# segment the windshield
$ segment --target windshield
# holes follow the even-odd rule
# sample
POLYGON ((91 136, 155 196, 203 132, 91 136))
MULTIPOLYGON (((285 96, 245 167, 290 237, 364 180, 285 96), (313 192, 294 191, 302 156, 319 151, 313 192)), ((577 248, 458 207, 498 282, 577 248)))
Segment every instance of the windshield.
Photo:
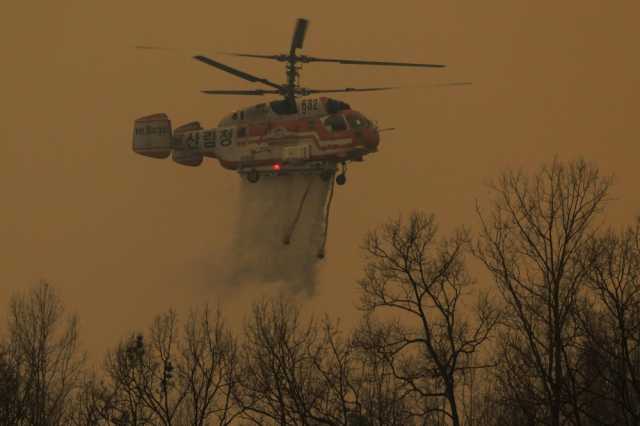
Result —
POLYGON ((367 119, 362 116, 354 114, 351 114, 346 116, 348 122, 352 129, 358 129, 368 127, 370 127, 370 123, 367 119))
POLYGON ((330 130, 334 132, 347 130, 347 126, 345 120, 341 115, 333 115, 328 117, 324 121, 324 125, 330 130))

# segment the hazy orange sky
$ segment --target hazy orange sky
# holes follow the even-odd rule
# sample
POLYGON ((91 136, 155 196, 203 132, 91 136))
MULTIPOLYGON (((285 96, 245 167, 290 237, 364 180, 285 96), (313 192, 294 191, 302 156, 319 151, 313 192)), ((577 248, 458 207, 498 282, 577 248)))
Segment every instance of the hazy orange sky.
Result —
MULTIPOLYGON (((640 3, 634 0, 541 2, 509 0, 486 2, 457 1, 331 2, 233 2, 99 1, 13 2, 3 10, 0 34, 2 53, 0 119, 0 314, 4 315, 10 294, 45 278, 58 288, 69 310, 79 313, 85 346, 97 355, 132 329, 146 327, 153 316, 172 306, 180 310, 206 300, 220 304, 237 325, 258 291, 232 290, 216 280, 216 264, 224 262, 234 220, 239 177, 210 160, 197 169, 137 156, 131 150, 132 120, 151 113, 166 112, 175 125, 196 119, 211 127, 227 112, 261 100, 247 97, 207 97, 199 89, 249 89, 255 86, 173 53, 136 51, 133 46, 143 43, 170 46, 213 55, 220 51, 279 53, 287 50, 296 17, 311 19, 303 53, 320 56, 416 61, 448 64, 446 69, 402 69, 313 64, 304 68, 303 84, 313 87, 400 85, 402 90, 380 93, 349 94, 340 97, 385 127, 397 127, 395 132, 384 133, 380 152, 349 168, 349 183, 335 192, 326 258, 321 266, 318 291, 309 303, 312 309, 353 320, 362 260, 358 247, 366 231, 397 214, 419 208, 436 214, 445 231, 462 224, 475 225, 475 201, 484 202, 487 192, 484 183, 506 167, 534 167, 553 158, 570 159, 580 156, 597 163, 604 174, 616 174, 615 200, 608 213, 612 224, 628 223, 640 212, 639 171, 640 56, 638 52, 640 3), (473 86, 432 89, 429 84, 450 81, 473 81, 473 86)), ((214 57, 279 82, 284 76, 282 64, 247 59, 214 57)))

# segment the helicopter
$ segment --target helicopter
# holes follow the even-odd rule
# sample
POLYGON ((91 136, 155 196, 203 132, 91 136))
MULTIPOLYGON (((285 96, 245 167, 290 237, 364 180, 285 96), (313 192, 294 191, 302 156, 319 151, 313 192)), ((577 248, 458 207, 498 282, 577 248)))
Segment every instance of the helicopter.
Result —
MULTIPOLYGON (((167 158, 170 154, 176 163, 192 167, 201 165, 205 157, 217 159, 223 168, 235 171, 252 183, 258 182, 262 176, 309 174, 318 175, 323 181, 331 181, 335 175, 335 184, 345 185, 347 163, 363 161, 365 156, 378 151, 381 132, 394 129, 380 129, 376 123, 343 101, 325 96, 313 97, 309 96, 333 93, 368 92, 389 90, 396 87, 383 87, 324 89, 312 89, 300 86, 300 73, 303 65, 315 62, 356 65, 442 68, 446 65, 436 64, 322 58, 300 54, 309 24, 309 20, 299 18, 296 23, 288 53, 271 55, 242 53, 225 53, 233 56, 272 60, 285 63, 286 82, 280 84, 230 66, 200 54, 193 56, 194 60, 247 81, 269 87, 249 90, 201 90, 206 95, 278 96, 282 99, 253 105, 231 113, 221 119, 216 128, 203 128, 198 120, 173 128, 166 114, 153 114, 135 120, 133 135, 133 151, 141 155, 154 158, 167 158)), ((140 49, 163 49, 151 46, 136 46, 140 49)))

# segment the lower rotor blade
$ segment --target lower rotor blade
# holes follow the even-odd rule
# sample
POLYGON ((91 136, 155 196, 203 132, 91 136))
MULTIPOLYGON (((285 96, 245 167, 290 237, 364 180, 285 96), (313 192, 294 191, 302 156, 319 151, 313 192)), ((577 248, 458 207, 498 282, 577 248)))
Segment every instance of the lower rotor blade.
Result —
POLYGON ((303 94, 331 93, 348 92, 378 91, 385 90, 399 89, 418 88, 434 87, 457 86, 462 86, 471 85, 471 82, 450 82, 448 83, 437 83, 428 85, 414 86, 392 87, 364 88, 355 88, 333 89, 303 89, 303 94))
POLYGON ((275 88, 280 90, 284 89, 281 86, 266 79, 261 78, 213 60, 207 57, 200 55, 192 57, 195 59, 210 66, 214 67, 231 74, 246 80, 253 82, 258 82, 275 88))
POLYGON ((376 91, 378 91, 397 89, 397 87, 378 87, 374 88, 355 88, 333 89, 305 89, 304 92, 309 94, 324 93, 329 93, 352 92, 376 91))

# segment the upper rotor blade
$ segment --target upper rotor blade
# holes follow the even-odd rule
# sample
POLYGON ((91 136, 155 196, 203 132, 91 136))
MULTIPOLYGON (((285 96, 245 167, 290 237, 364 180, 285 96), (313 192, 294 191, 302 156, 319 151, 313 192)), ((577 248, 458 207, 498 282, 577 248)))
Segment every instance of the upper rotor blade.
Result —
POLYGON ((393 66, 416 67, 420 67, 441 68, 446 67, 446 65, 436 64, 412 63, 402 62, 376 61, 343 59, 322 58, 303 56, 303 62, 328 62, 344 64, 361 65, 370 65, 393 66))
POLYGON ((253 54, 241 53, 229 52, 220 52, 221 54, 233 56, 244 57, 258 58, 271 59, 281 61, 286 61, 288 56, 284 55, 275 55, 253 54))
POLYGON ((280 92, 276 90, 202 90, 201 92, 205 94, 218 95, 250 95, 261 96, 267 94, 279 94, 280 92))
POLYGON ((251 82, 259 82, 264 84, 275 88, 279 90, 283 90, 283 87, 266 79, 260 78, 232 67, 226 65, 201 55, 198 55, 193 57, 195 59, 206 64, 214 67, 231 74, 251 82))
POLYGON ((307 19, 299 18, 296 23, 296 27, 295 27, 289 54, 292 56, 295 54, 295 50, 303 47, 305 36, 309 22, 307 19))
POLYGON ((377 91, 397 89, 397 87, 376 87, 372 88, 354 88, 332 89, 304 89, 305 93, 311 94, 322 93, 328 93, 351 92, 377 91))

